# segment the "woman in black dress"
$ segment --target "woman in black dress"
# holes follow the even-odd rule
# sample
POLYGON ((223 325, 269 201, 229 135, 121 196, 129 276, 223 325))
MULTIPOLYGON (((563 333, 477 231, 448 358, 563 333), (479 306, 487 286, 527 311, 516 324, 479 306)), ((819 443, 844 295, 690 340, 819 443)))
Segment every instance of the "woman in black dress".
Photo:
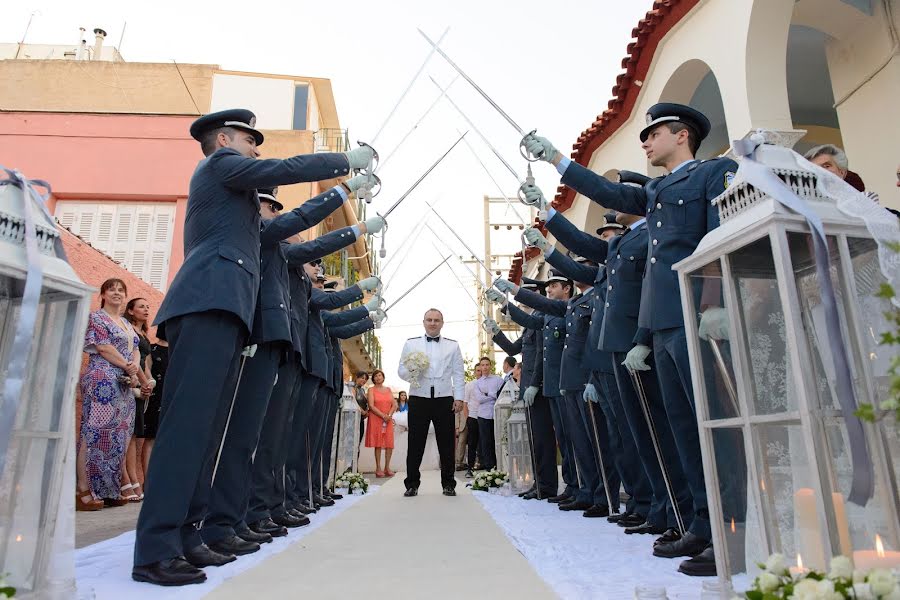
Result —
POLYGON ((141 384, 133 389, 136 401, 136 408, 134 430, 134 434, 131 438, 127 449, 122 485, 130 487, 130 493, 125 493, 125 497, 134 502, 139 502, 144 498, 143 486, 145 475, 145 470, 139 467, 138 463, 142 450, 143 443, 137 438, 143 438, 144 426, 144 412, 147 400, 155 385, 150 372, 150 350, 151 346, 148 336, 148 323, 150 315, 150 305, 146 299, 137 297, 128 301, 123 316, 131 323, 138 335, 139 341, 138 346, 141 369, 138 378, 141 384))
POLYGON ((167 341, 159 339, 156 343, 151 345, 150 355, 151 359, 151 373, 153 378, 157 383, 150 396, 144 411, 143 430, 144 446, 142 456, 143 467, 146 474, 159 423, 160 417, 161 402, 169 356, 167 341))

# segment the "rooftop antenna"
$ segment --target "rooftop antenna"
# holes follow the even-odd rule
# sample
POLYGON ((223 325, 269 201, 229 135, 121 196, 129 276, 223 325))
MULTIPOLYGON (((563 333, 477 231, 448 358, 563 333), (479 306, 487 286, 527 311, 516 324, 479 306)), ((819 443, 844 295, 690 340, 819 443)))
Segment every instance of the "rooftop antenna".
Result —
POLYGON ((125 30, 127 26, 127 21, 123 21, 123 27, 121 32, 120 39, 116 48, 119 55, 121 58, 121 50, 124 36, 125 30))
POLYGON ((25 42, 26 37, 32 23, 33 19, 36 14, 41 14, 40 10, 36 10, 31 13, 27 24, 21 40, 18 45, 16 53, 13 59, 17 59, 25 42))

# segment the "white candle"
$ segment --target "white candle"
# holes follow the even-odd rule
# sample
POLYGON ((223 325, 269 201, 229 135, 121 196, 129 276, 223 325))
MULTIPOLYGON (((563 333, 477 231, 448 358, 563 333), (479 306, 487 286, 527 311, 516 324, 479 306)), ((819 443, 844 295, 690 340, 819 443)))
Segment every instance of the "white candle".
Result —
POLYGON ((867 571, 876 568, 891 569, 900 567, 900 552, 885 550, 880 536, 876 534, 874 550, 861 550, 853 552, 853 560, 855 568, 863 571, 867 571))
POLYGON ((849 527, 847 519, 843 497, 841 493, 833 493, 834 514, 838 532, 840 547, 840 554, 844 556, 850 556, 852 548, 849 527))
POLYGON ((789 567, 789 571, 793 576, 801 575, 806 573, 810 570, 803 567, 802 557, 798 552, 797 557, 797 562, 796 566, 789 567))
POLYGON ((802 554, 813 568, 826 569, 825 553, 819 526, 814 490, 810 488, 800 488, 794 495, 795 523, 795 529, 797 533, 797 544, 798 554, 802 554))

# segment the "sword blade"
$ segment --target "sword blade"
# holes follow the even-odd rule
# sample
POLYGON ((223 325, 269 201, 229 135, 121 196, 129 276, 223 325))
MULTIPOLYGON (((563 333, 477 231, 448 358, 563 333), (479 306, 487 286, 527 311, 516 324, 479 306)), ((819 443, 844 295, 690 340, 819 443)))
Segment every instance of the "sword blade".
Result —
POLYGON ((735 416, 739 415, 738 406, 737 394, 726 364, 717 341, 712 338, 708 339, 714 358, 715 362, 722 378, 728 396, 730 401, 730 406, 733 411, 732 415, 735 416))
POLYGON ((400 297, 387 307, 383 310, 386 312, 403 299, 407 295, 411 292, 419 285, 423 282, 441 266, 449 260, 450 256, 447 256, 439 263, 402 294, 400 297))
POLYGON ((525 408, 527 431, 529 440, 530 453, 532 464, 532 471, 534 478, 534 482, 537 500, 542 500, 540 480, 538 472, 539 470, 536 459, 536 451, 534 445, 534 436, 531 417, 531 407, 526 405, 525 408))
MULTIPOLYGON (((598 430, 595 415, 593 408, 593 402, 588 401, 588 410, 592 426, 593 435, 598 458, 598 465, 601 475, 604 487, 604 491, 608 502, 608 509, 612 514, 614 504, 612 500, 611 491, 608 482, 607 475, 604 463, 603 456, 600 446, 598 430)), ((617 509, 615 514, 619 514, 617 509)))
POLYGON ((450 148, 441 155, 419 178, 403 195, 398 198, 382 216, 386 218, 431 172, 431 171, 435 169, 467 134, 469 132, 464 132, 450 147, 450 148))
MULTIPOLYGON (((471 294, 468 289, 468 288, 461 280, 454 270, 448 265, 448 269, 460 285, 463 288, 467 295, 477 307, 482 317, 488 318, 486 314, 485 314, 481 305, 471 294)), ((435 249, 439 251, 436 244, 432 244, 435 249)), ((458 260, 460 258, 457 256, 458 260)), ((477 283, 477 277, 476 280, 477 283)))
POLYGON ((487 266, 469 246, 459 235, 434 208, 431 204, 426 201, 424 202, 446 227, 466 249, 488 274, 492 273, 487 266))
POLYGON ((519 133, 523 137, 527 134, 515 121, 474 82, 447 54, 420 29, 418 31, 424 38, 447 62, 460 75, 519 133))

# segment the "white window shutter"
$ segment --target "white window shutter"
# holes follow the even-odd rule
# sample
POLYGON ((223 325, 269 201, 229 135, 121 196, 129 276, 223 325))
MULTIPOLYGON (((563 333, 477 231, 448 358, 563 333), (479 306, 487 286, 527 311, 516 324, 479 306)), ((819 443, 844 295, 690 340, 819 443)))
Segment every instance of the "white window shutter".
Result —
POLYGON ((157 203, 154 210, 152 232, 152 236, 148 241, 149 254, 148 269, 144 278, 149 283, 155 288, 165 292, 168 281, 169 263, 174 229, 175 203, 157 203))

